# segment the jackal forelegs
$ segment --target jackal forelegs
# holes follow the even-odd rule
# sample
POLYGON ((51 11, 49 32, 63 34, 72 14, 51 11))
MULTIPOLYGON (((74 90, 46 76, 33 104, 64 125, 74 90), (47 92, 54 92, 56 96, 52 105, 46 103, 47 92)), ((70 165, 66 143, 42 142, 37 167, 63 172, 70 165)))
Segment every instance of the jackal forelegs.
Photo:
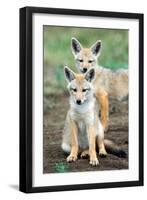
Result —
POLYGON ((70 154, 67 158, 67 162, 69 162, 76 161, 77 159, 79 147, 78 144, 78 139, 77 134, 78 132, 77 127, 74 121, 71 120, 70 123, 70 127, 71 133, 70 138, 71 136, 71 150, 70 154))
POLYGON ((90 164, 94 166, 98 165, 99 163, 96 153, 96 141, 95 143, 96 137, 96 130, 95 126, 91 125, 90 124, 87 128, 88 137, 89 143, 89 150, 90 164))

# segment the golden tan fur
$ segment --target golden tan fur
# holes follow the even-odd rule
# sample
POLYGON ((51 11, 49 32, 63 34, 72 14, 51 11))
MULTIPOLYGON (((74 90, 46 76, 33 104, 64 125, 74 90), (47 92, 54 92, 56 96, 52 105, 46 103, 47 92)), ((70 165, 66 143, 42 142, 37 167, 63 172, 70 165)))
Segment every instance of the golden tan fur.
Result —
POLYGON ((95 94, 99 102, 101 111, 101 119, 104 129, 106 129, 107 125, 108 116, 109 108, 109 97, 114 98, 118 100, 123 100, 128 94, 128 70, 117 70, 117 72, 113 72, 112 70, 106 69, 103 68, 99 66, 96 71, 96 78, 93 84, 94 84, 95 94))
POLYGON ((115 71, 109 70, 111 69, 106 69, 99 66, 96 70, 96 78, 94 82, 95 91, 104 90, 110 97, 115 98, 119 100, 121 100, 128 95, 128 70, 123 69, 115 71))

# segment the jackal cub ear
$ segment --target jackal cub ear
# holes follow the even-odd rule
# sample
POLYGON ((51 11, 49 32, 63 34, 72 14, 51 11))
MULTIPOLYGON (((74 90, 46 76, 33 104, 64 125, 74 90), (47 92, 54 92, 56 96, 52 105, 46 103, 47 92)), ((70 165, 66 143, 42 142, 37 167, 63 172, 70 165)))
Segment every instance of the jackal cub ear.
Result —
POLYGON ((90 68, 85 75, 85 79, 89 82, 92 82, 95 78, 95 69, 94 68, 90 68))
POLYGON ((64 70, 65 76, 67 81, 70 82, 75 79, 75 74, 71 69, 66 66, 65 65, 64 70))
POLYGON ((75 54, 75 55, 81 51, 82 47, 80 43, 76 38, 72 37, 71 42, 71 46, 73 54, 75 54))
POLYGON ((91 50, 94 55, 97 56, 100 54, 100 51, 102 44, 100 40, 99 40, 91 46, 91 50))

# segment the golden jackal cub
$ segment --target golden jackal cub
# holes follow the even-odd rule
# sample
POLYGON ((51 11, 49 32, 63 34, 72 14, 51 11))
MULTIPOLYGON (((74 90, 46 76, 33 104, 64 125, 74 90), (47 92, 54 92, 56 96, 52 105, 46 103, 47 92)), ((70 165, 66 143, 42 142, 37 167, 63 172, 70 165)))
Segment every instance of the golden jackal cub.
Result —
POLYGON ((109 104, 108 97, 111 97, 116 99, 121 100, 127 96, 128 96, 128 70, 126 69, 119 69, 114 71, 110 69, 105 68, 98 65, 97 59, 100 54, 101 46, 101 41, 98 41, 89 48, 83 48, 79 41, 75 38, 72 38, 72 43, 71 47, 73 52, 78 70, 83 73, 86 73, 89 68, 94 67, 96 72, 96 76, 94 82, 93 80, 94 90, 95 96, 96 96, 98 100, 100 105, 101 115, 101 119, 104 130, 105 129, 107 125, 107 120, 109 108, 109 104))
POLYGON ((64 68, 66 78, 68 82, 68 88, 70 95, 70 108, 67 114, 65 125, 63 132, 63 136, 62 147, 63 151, 69 154, 66 161, 71 162, 77 159, 79 152, 81 152, 81 157, 90 156, 90 164, 94 166, 99 164, 96 152, 96 146, 99 150, 99 155, 106 156, 105 146, 113 153, 117 155, 122 156, 126 153, 119 148, 113 145, 113 143, 107 140, 104 146, 104 133, 103 128, 99 119, 98 114, 96 107, 96 101, 94 95, 94 90, 92 82, 94 81, 95 77, 95 69, 93 68, 89 69, 85 74, 77 74, 67 67, 64 68))

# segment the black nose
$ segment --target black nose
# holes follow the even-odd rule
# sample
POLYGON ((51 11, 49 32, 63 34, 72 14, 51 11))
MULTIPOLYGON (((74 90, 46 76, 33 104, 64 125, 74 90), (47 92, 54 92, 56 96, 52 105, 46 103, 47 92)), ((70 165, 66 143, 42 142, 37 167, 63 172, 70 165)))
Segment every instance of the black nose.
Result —
POLYGON ((87 70, 87 68, 83 68, 83 69, 84 74, 87 70))
POLYGON ((78 100, 76 101, 79 106, 81 104, 81 100, 78 100))

